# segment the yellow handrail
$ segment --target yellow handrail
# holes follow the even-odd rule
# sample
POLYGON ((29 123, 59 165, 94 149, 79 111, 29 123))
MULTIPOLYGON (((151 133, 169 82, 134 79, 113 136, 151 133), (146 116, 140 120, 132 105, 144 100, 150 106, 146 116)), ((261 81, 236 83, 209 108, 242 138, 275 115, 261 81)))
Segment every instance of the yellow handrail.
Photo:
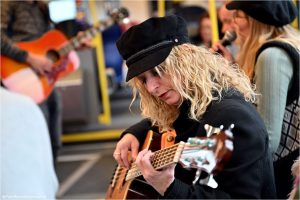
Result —
MULTIPOLYGON (((294 21, 293 21, 291 25, 295 28, 298 29, 300 29, 300 27, 298 27, 298 19, 299 21, 300 19, 297 18, 299 17, 296 17, 294 21)), ((297 4, 296 0, 293 0, 293 1, 295 5, 296 7, 297 5, 297 4)), ((298 10, 298 12, 299 12, 299 11, 298 10)), ((298 16, 299 16, 299 15, 298 14, 298 16)))
POLYGON ((212 29, 212 44, 216 43, 219 39, 218 29, 217 12, 216 13, 217 8, 216 7, 215 0, 208 0, 209 12, 210 17, 211 21, 212 29))
POLYGON ((158 16, 161 17, 165 16, 165 0, 158 0, 158 16))
MULTIPOLYGON (((102 34, 97 34, 97 36, 93 39, 92 43, 96 48, 96 56, 97 60, 98 68, 99 86, 102 99, 103 113, 98 114, 98 119, 99 123, 105 124, 108 125, 111 123, 111 117, 110 104, 108 90, 105 63, 104 53, 103 49, 103 45, 102 34)), ((96 12, 96 8, 95 1, 93 0, 89 0, 89 7, 94 24, 98 21, 96 12)))

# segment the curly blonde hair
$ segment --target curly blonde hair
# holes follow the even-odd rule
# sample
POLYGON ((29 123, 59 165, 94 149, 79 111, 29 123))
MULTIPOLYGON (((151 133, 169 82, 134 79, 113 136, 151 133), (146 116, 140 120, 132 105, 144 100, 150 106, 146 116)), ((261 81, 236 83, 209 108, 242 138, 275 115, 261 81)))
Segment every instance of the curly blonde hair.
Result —
MULTIPOLYGON (((243 71, 236 65, 231 64, 225 59, 222 56, 213 54, 204 48, 189 44, 182 44, 184 45, 175 46, 165 61, 155 68, 160 73, 168 74, 171 78, 171 82, 175 90, 179 92, 182 98, 181 103, 185 100, 188 100, 191 104, 189 112, 189 117, 195 120, 199 120, 206 110, 209 104, 214 100, 221 100, 222 96, 222 91, 234 88, 243 94, 247 101, 254 102, 256 94, 255 93, 249 79, 243 71)), ((129 81, 129 83, 133 88, 133 102, 139 93, 140 99, 140 108, 144 117, 151 119, 153 125, 157 125, 161 130, 170 129, 173 123, 179 115, 179 106, 165 104, 165 102, 151 95, 140 80, 136 77, 129 81)))

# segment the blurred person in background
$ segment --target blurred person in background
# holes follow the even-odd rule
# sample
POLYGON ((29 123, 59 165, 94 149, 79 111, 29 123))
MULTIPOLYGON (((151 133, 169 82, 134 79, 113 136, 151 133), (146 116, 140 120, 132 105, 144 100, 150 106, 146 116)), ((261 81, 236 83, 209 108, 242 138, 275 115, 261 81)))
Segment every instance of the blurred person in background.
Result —
POLYGON ((291 172, 293 176, 294 180, 293 188, 291 192, 289 194, 289 198, 287 199, 291 200, 296 199, 300 199, 300 157, 298 157, 295 161, 292 166, 291 172))
MULTIPOLYGON (((15 45, 16 42, 27 41, 31 41, 37 39, 52 28, 54 27, 50 19, 47 3, 40 1, 26 0, 28 1, 6 1, 1 3, 1 54, 2 54, 22 63, 27 63, 36 71, 41 74, 45 74, 51 71, 53 63, 49 58, 21 49, 15 45)), ((55 163, 59 148, 61 147, 61 142, 60 138, 62 133, 62 105, 59 93, 55 88, 48 98, 48 99, 40 104, 39 105, 43 112, 47 122, 49 130, 54 161, 55 163)))
POLYGON ((299 66, 300 36, 299 32, 289 24, 297 17, 297 10, 292 1, 233 1, 226 5, 227 9, 232 10, 234 19, 234 26, 241 47, 237 58, 237 62, 256 86, 257 91, 260 95, 257 102, 257 109, 264 121, 268 131, 271 151, 273 155, 276 182, 278 198, 286 199, 288 194, 291 190, 293 181, 290 171, 294 160, 299 156, 300 113, 299 98, 299 66))
POLYGON ((218 16, 222 24, 221 31, 223 34, 227 31, 230 31, 234 29, 233 26, 233 12, 227 9, 225 4, 229 2, 225 2, 219 9, 218 12, 218 16))
MULTIPOLYGON (((30 67, 39 75, 45 75, 52 72, 54 62, 46 56, 36 53, 19 48, 15 43, 22 42, 35 41, 47 32, 54 28, 54 23, 50 20, 48 4, 44 1, 25 0, 27 1, 5 1, 1 3, 1 55, 3 55, 18 62, 26 64, 30 67)), ((54 87, 54 89, 46 100, 38 105, 42 110, 48 125, 51 142, 53 156, 55 165, 59 149, 61 148, 62 122, 62 104, 59 93, 54 87)), ((81 47, 90 46, 91 38, 88 38, 80 40, 81 47)), ((76 63, 75 65, 79 66, 79 59, 75 53, 71 52, 68 56, 72 53, 72 55, 76 63)), ((80 31, 78 35, 82 34, 80 31)), ((70 62, 74 62, 71 59, 70 62)))
MULTIPOLYGON (((226 4, 229 3, 227 1, 223 3, 223 5, 219 8, 218 13, 218 17, 221 23, 221 30, 222 34, 224 34, 229 31, 233 31, 234 32, 233 13, 234 12, 229 10, 226 8, 226 4)), ((230 54, 227 53, 227 51, 224 50, 225 46, 222 45, 219 41, 212 46, 213 50, 216 51, 220 51, 221 54, 227 59, 233 61, 236 59, 236 56, 239 50, 238 40, 235 40, 228 45, 226 47, 229 51, 230 54)))
POLYGON ((211 47, 212 35, 211 21, 208 13, 206 12, 201 15, 200 14, 199 21, 199 35, 200 43, 198 45, 208 48, 210 48, 211 47))
POLYGON ((1 186, 0 195, 1 199, 55 199, 55 195, 58 189, 58 182, 53 165, 53 159, 51 151, 51 145, 47 125, 41 110, 31 98, 15 93, 13 93, 1 87, 0 88, 0 116, 1 124, 0 128, 1 142, 1 152, 0 156, 1 170, 1 186))

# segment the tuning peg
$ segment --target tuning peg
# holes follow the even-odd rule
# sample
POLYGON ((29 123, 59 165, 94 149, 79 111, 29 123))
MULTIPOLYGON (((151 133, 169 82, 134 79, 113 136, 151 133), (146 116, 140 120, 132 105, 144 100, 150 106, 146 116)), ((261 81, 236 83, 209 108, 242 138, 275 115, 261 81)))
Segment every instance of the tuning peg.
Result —
POLYGON ((129 17, 129 12, 127 8, 123 7, 122 7, 118 9, 120 14, 122 14, 123 17, 121 18, 125 18, 129 17))
POLYGON ((206 145, 210 148, 214 146, 215 146, 216 142, 215 140, 209 140, 211 139, 207 140, 207 141, 206 145))
POLYGON ((124 21, 122 20, 128 21, 129 13, 128 9, 127 9, 123 7, 119 8, 115 8, 108 11, 108 15, 115 21, 117 22, 124 21))
POLYGON ((231 124, 227 130, 226 129, 225 133, 228 137, 232 139, 233 137, 232 129, 233 129, 235 125, 233 124, 231 124))
POLYGON ((204 145, 205 144, 205 140, 204 140, 197 138, 188 138, 188 139, 187 143, 194 146, 195 145, 204 145))
POLYGON ((231 124, 228 129, 230 132, 234 127, 236 125, 232 124, 231 124))
POLYGON ((222 125, 221 124, 220 128, 218 128, 211 126, 207 124, 205 124, 204 126, 204 130, 205 128, 207 135, 206 133, 207 137, 213 136, 211 135, 215 134, 217 134, 225 127, 222 125))

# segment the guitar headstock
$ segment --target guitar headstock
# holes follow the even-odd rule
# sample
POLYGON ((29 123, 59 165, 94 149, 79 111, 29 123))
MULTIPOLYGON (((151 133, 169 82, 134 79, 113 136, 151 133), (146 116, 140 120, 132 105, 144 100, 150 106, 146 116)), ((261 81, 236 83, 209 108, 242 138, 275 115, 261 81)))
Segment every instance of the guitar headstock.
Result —
POLYGON ((71 50, 75 49, 81 46, 81 42, 87 38, 91 37, 95 37, 97 33, 103 31, 116 23, 122 23, 120 22, 126 23, 125 19, 128 19, 129 15, 129 13, 127 9, 123 7, 120 8, 111 10, 108 13, 109 16, 107 20, 103 21, 101 21, 89 29, 83 32, 75 37, 72 38, 68 44, 69 45, 65 45, 65 47, 61 49, 59 53, 60 55, 64 55, 68 54, 71 50))
POLYGON ((195 137, 193 138, 189 138, 185 145, 180 158, 179 163, 185 168, 193 168, 207 172, 209 174, 215 174, 222 170, 226 162, 230 159, 233 149, 233 135, 231 130, 234 126, 233 123, 227 130, 219 129, 220 131, 213 134, 209 137, 203 137, 199 138, 195 137))
POLYGON ((112 10, 108 12, 108 14, 113 21, 116 22, 120 22, 129 17, 129 12, 126 8, 122 7, 121 8, 117 8, 113 9, 112 10))

